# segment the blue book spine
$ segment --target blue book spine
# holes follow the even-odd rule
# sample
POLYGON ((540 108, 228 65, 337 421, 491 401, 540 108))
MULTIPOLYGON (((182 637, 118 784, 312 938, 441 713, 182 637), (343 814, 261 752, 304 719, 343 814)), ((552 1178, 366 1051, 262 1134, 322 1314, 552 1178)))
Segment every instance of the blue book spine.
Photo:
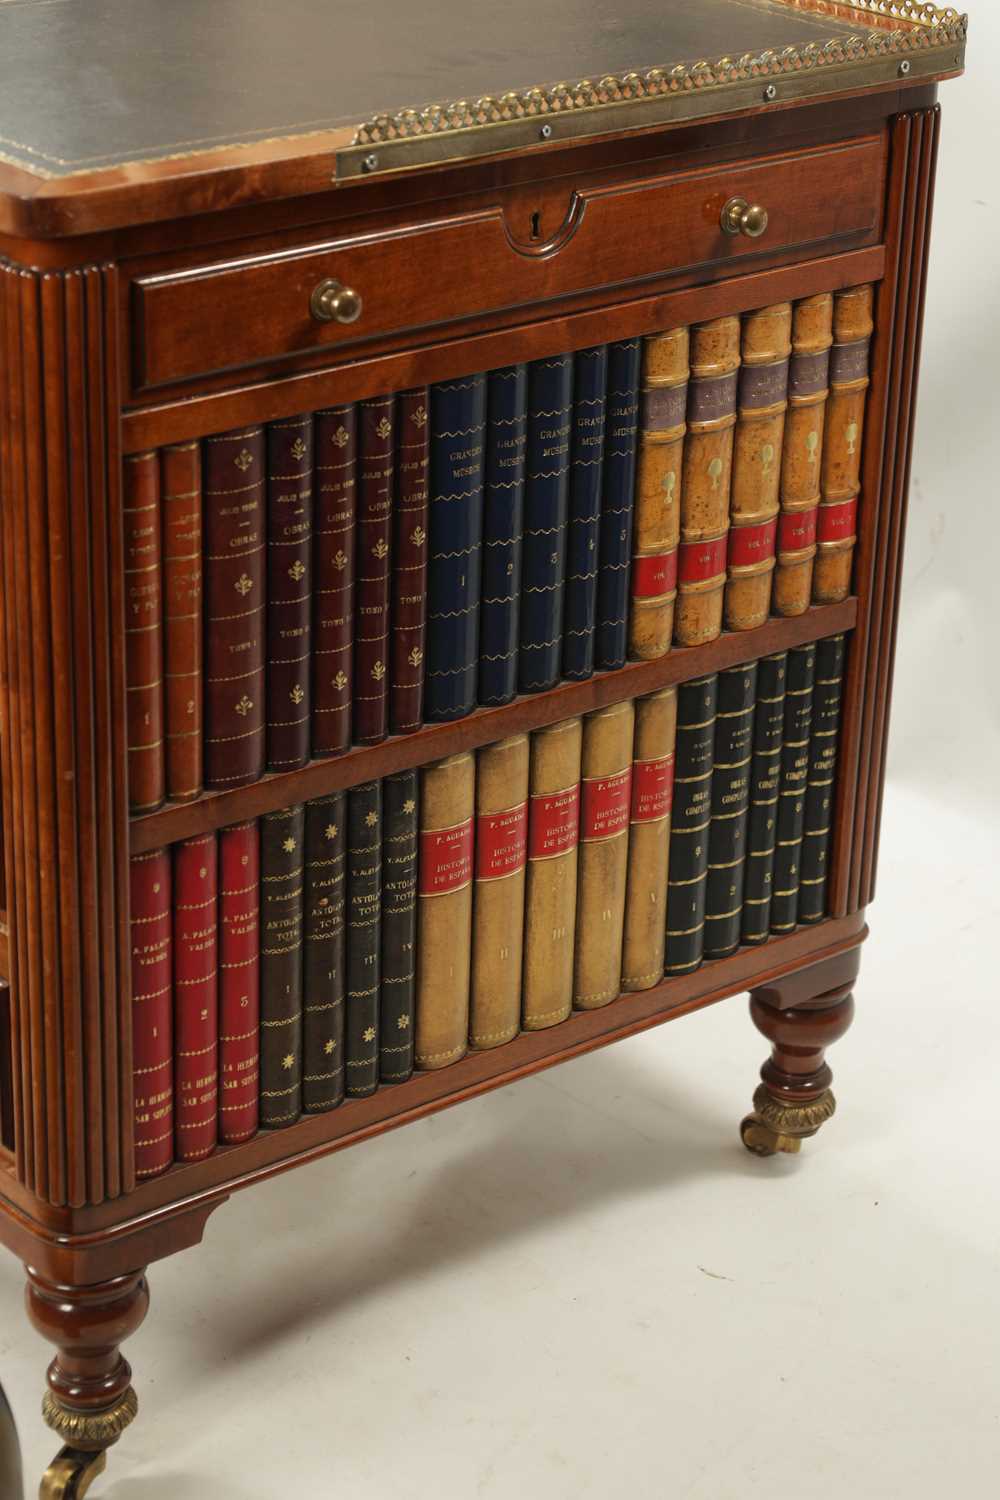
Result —
POLYGON ((568 679, 584 679, 593 674, 599 555, 608 358, 607 345, 579 351, 574 357, 574 380, 567 557, 564 608, 562 673, 568 679))
POLYGON ((477 688, 482 528, 485 456, 486 376, 478 375, 431 386, 428 581, 425 700, 425 717, 429 722, 460 718, 475 708, 477 688))
POLYGON ((567 355, 531 362, 528 373, 527 464, 522 561, 518 685, 521 692, 530 693, 549 689, 559 680, 562 650, 563 604, 572 417, 573 356, 567 355))
POLYGON ((626 663, 634 494, 636 466, 641 358, 641 339, 621 341, 609 346, 608 363, 606 430, 601 515, 595 665, 602 670, 621 668, 626 663))
POLYGON ((519 606, 527 437, 527 365, 521 364, 493 370, 488 377, 485 503, 484 508, 480 625, 479 703, 494 706, 511 701, 517 692, 519 606))

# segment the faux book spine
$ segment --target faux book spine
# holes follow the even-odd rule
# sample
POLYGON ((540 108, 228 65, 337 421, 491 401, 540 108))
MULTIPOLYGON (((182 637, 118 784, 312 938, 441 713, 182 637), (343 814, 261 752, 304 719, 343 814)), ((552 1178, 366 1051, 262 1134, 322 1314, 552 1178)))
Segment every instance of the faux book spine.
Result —
POLYGON ((162 575, 160 473, 156 451, 126 457, 124 467, 123 521, 127 721, 129 802, 133 811, 151 810, 162 803, 165 793, 163 646, 163 580, 162 575))
POLYGON ((206 786, 222 789, 255 781, 263 773, 265 757, 265 632, 266 580, 265 445, 263 428, 258 427, 209 437, 203 445, 205 600, 205 720, 204 765, 206 786))
POLYGON ((872 332, 873 287, 869 285, 848 288, 834 295, 833 328, 834 341, 830 356, 830 384, 822 460, 822 496, 817 515, 817 550, 813 580, 813 602, 835 603, 849 596, 859 500, 860 470, 868 377, 869 344, 872 332))
POLYGON ((431 1070, 447 1066, 464 1055, 468 1046, 471 961, 475 765, 472 753, 464 752, 425 768, 421 773, 415 1060, 417 1068, 431 1070))
POLYGON ((483 528, 480 627, 479 703, 494 706, 511 701, 517 692, 517 674, 522 541, 527 440, 527 367, 523 363, 494 370, 488 375, 486 460, 483 528))
POLYGON ((529 739, 522 733, 481 749, 477 754, 476 777, 475 878, 474 888, 470 1014, 470 1044, 477 1049, 491 1048, 509 1041, 520 1031, 521 993, 528 816, 529 739))
POLYGON ((781 465, 777 561, 773 590, 775 612, 785 617, 804 613, 810 603, 816 544, 817 510, 821 495, 820 482, 832 332, 833 296, 822 294, 796 302, 794 306, 787 409, 781 465))
POLYGON ((676 597, 682 463, 689 375, 689 329, 682 327, 644 339, 638 470, 636 483, 629 642, 629 655, 635 659, 654 659, 669 652, 673 636, 676 597))
POLYGON ((428 391, 426 387, 401 392, 397 398, 396 500, 393 515, 392 558, 393 562, 391 672, 389 707, 390 728, 393 733, 410 733, 422 724, 425 641, 428 537, 429 435, 428 391))
POLYGON ((419 776, 417 770, 408 770, 383 779, 383 840, 382 865, 380 1014, 379 1029, 379 1078, 382 1083, 401 1083, 411 1076, 414 1064, 418 837, 418 804, 419 776))
POLYGON ((595 666, 600 670, 620 669, 626 662, 639 412, 639 389, 643 341, 634 338, 609 344, 604 465, 603 473, 595 646, 595 666))
POLYGON ((526 1030, 544 1029, 565 1020, 572 1010, 578 873, 582 723, 578 717, 537 730, 531 737, 528 860, 526 879, 522 1021, 526 1030))
POLYGON ((716 674, 679 685, 676 738, 676 764, 668 888, 665 969, 667 974, 688 973, 698 968, 703 958, 704 926, 718 680, 716 674))
POLYGON ((741 937, 744 943, 754 944, 764 942, 769 934, 778 801, 779 796, 787 666, 787 653, 782 652, 764 658, 758 663, 756 703, 754 721, 741 937))
POLYGON ((345 1042, 346 1090, 349 1097, 364 1097, 374 1092, 378 1085, 379 1065, 379 1016, 381 964, 381 885, 383 828, 381 782, 375 781, 352 788, 347 795, 347 893, 348 909, 347 956, 347 1000, 345 1042))
POLYGON ((319 1113, 339 1105, 345 1094, 345 1053, 344 1042, 346 946, 346 793, 340 792, 305 804, 304 913, 302 982, 303 986, 303 1059, 302 1104, 304 1113, 319 1113))
POLYGON ((664 964, 667 893, 677 711, 677 688, 670 686, 636 701, 626 899, 621 988, 629 992, 657 985, 663 975, 664 964))
POLYGON ((431 423, 427 640, 425 694, 425 717, 432 722, 454 720, 475 708, 478 682, 479 624, 486 429, 486 377, 480 374, 461 380, 436 384, 431 389, 431 423))
POLYGON ((775 851, 771 908, 771 932, 793 931, 797 923, 801 855, 803 834, 816 654, 815 643, 789 650, 781 759, 781 778, 777 810, 775 851))
POLYGON ((357 744, 374 744, 385 738, 388 728, 391 543, 395 434, 395 401, 391 395, 359 403, 359 439, 354 632, 353 734, 357 744))
POLYGON ((199 442, 167 446, 160 450, 164 613, 164 673, 166 792, 174 800, 190 800, 201 792, 203 779, 202 718, 203 600, 201 458, 199 442))
POLYGON ((267 480, 267 565, 268 587, 267 618, 267 769, 284 772, 304 765, 310 755, 311 685, 313 457, 313 417, 299 415, 289 420, 269 423, 267 430, 268 475, 267 480))
POLYGON ((219 1136, 224 1143, 242 1142, 255 1134, 259 1123, 260 1040, 260 854, 258 826, 255 819, 223 829, 219 835, 219 1050, 220 1084, 219 1136))
POLYGON ((143 1179, 164 1171, 174 1160, 174 1075, 172 1007, 173 1002, 171 857, 169 850, 163 849, 132 857, 130 862, 131 972, 133 1047, 135 1162, 136 1178, 143 1179))
POLYGON ((212 1153, 217 1143, 219 1102, 218 930, 218 857, 216 833, 209 833, 175 844, 173 854, 173 917, 176 1158, 181 1161, 198 1160, 212 1153))
POLYGON ((573 361, 574 372, 566 575, 564 603, 562 676, 572 680, 582 680, 593 674, 599 553, 608 353, 605 345, 576 352, 573 361))
POLYGON ((846 638, 840 634, 817 643, 802 849, 798 917, 800 922, 812 923, 821 920, 826 913, 827 880, 841 707, 846 638))
POLYGON ((260 966, 261 1040, 260 1125, 266 1128, 279 1128, 293 1123, 300 1117, 302 1096, 302 974, 304 813, 301 805, 265 815, 260 821, 261 901, 261 962, 260 966))
POLYGON ((634 717, 633 702, 624 701, 590 714, 584 718, 581 757, 580 838, 578 873, 573 999, 576 1009, 594 1009, 609 1003, 620 994, 630 818, 634 717))
POLYGON ((719 672, 712 783, 711 822, 708 838, 708 873, 706 886, 704 956, 713 959, 734 952, 740 942, 745 872, 747 826, 752 768, 757 663, 719 672))
POLYGON ((573 356, 567 355, 533 362, 528 369, 528 394, 525 520, 523 539, 518 682, 521 693, 534 693, 551 688, 559 679, 561 667, 572 416, 573 356))
POLYGON ((351 740, 351 711, 353 672, 353 628, 357 483, 357 409, 350 404, 319 411, 314 419, 314 499, 312 731, 312 748, 314 756, 334 755, 347 749, 351 740))

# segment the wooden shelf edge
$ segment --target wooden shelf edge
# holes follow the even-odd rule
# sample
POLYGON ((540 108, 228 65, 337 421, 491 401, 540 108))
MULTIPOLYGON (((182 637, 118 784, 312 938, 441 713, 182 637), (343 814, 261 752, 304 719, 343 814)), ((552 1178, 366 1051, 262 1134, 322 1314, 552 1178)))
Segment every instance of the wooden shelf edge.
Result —
POLYGON ((623 668, 579 682, 565 682, 548 691, 495 708, 480 709, 454 722, 428 725, 410 735, 393 737, 373 746, 357 746, 339 757, 314 761, 299 770, 268 775, 245 787, 207 793, 193 802, 172 804, 131 819, 130 852, 145 853, 168 844, 437 760, 461 750, 478 748, 518 732, 534 729, 710 673, 854 628, 859 604, 854 596, 838 604, 813 607, 801 616, 769 619, 760 629, 725 634, 707 645, 677 649, 654 661, 630 663, 623 668))
MULTIPOLYGON (((261 1132, 245 1144, 223 1147, 201 1162, 177 1165, 122 1198, 86 1208, 63 1211, 60 1227, 33 1221, 30 1232, 69 1249, 87 1250, 89 1245, 141 1235, 148 1241, 136 1254, 154 1259, 171 1251, 156 1248, 171 1241, 159 1231, 179 1216, 208 1212, 235 1191, 473 1098, 816 963, 857 945, 867 936, 863 910, 844 918, 829 919, 705 965, 693 974, 670 978, 647 990, 625 994, 599 1010, 574 1012, 568 1020, 547 1030, 522 1033, 509 1044, 487 1051, 472 1051, 457 1063, 438 1071, 415 1074, 405 1085, 384 1086, 368 1098, 348 1101, 330 1112, 306 1117, 284 1130, 261 1132)), ((19 1217, 23 1229, 33 1206, 13 1184, 0 1187, 0 1239, 4 1210, 19 1217)), ((734 1122, 742 1103, 734 1100, 734 1122)))

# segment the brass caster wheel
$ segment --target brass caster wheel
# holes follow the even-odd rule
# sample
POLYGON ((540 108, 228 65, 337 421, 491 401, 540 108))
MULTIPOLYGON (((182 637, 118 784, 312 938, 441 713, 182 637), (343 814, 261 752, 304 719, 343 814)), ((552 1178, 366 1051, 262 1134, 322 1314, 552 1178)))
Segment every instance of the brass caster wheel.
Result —
POLYGON ((39 1492, 39 1500, 82 1500, 89 1490, 92 1483, 106 1469, 106 1451, 85 1452, 65 1446, 53 1461, 42 1480, 39 1492))
POLYGON ((799 1153, 801 1146, 801 1138, 780 1134, 761 1122, 756 1115, 752 1114, 744 1118, 741 1124, 740 1131, 744 1146, 757 1156, 768 1157, 782 1152, 792 1154, 799 1153))

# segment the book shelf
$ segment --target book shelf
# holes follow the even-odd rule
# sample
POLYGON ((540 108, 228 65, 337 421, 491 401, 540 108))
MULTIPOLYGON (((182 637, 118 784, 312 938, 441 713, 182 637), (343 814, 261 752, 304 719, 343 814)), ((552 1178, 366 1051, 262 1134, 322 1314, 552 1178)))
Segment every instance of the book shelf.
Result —
MULTIPOLYGON (((965 19, 927 6, 713 1, 697 11, 626 0, 620 37, 583 40, 576 0, 559 0, 538 19, 537 57, 510 57, 503 78, 471 73, 454 91, 480 103, 413 110, 389 25, 382 67, 342 77, 350 124, 321 117, 335 79, 265 22, 259 66, 286 68, 291 116, 279 131, 244 103, 212 103, 220 61, 193 13, 179 24, 206 139, 179 155, 183 125, 156 72, 126 90, 127 142, 101 114, 62 113, 46 6, 27 3, 1 15, 0 101, 0 758, 6 911, 0 929, 0 1198, 0 1238, 27 1266, 31 1320, 56 1347, 43 1414, 66 1445, 42 1483, 42 1498, 82 1496, 137 1408, 121 1344, 144 1318, 149 1264, 199 1242, 209 1214, 236 1189, 746 990, 754 1023, 772 1045, 742 1138, 758 1154, 797 1150, 834 1112, 826 1048, 846 1030, 874 886, 938 124, 935 84, 962 69, 965 19), (872 286, 875 304, 862 433, 844 439, 861 467, 852 579, 845 597, 537 692, 221 789, 130 811, 128 602, 127 476, 161 450, 336 407, 724 320, 872 286), (148 1175, 138 1174, 129 861, 359 787, 691 683, 838 637, 846 640, 825 882, 825 916, 733 951, 453 1062, 148 1175), (604 80, 504 94, 523 72, 604 80), (10 71, 34 66, 30 97, 10 71)), ((132 50, 147 32, 170 55, 152 5, 142 0, 121 24, 132 50)), ((439 19, 431 19, 423 62, 430 77, 439 19)))

